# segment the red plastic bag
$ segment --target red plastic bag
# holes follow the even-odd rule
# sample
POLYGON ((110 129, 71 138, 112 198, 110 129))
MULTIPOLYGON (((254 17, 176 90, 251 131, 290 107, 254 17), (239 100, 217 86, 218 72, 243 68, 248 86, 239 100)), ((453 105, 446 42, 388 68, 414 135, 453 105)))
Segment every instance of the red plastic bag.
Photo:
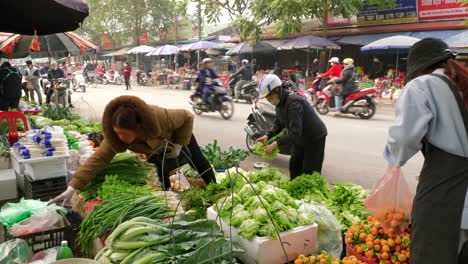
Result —
POLYGON ((385 233, 397 235, 408 231, 409 227, 412 207, 413 196, 408 183, 402 174, 400 168, 391 167, 389 166, 384 176, 377 182, 369 196, 365 202, 366 207, 383 226, 385 233))

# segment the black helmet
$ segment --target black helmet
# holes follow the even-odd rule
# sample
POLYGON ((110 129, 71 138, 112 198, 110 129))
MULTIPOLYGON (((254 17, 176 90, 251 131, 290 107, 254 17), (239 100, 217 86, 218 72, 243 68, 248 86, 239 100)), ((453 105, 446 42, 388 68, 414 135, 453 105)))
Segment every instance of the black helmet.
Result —
POLYGON ((419 41, 412 46, 409 51, 408 59, 407 63, 408 73, 408 79, 413 79, 415 75, 423 71, 429 67, 446 60, 450 58, 455 58, 456 54, 454 51, 450 50, 447 44, 443 41, 439 39, 433 38, 426 38, 419 41))

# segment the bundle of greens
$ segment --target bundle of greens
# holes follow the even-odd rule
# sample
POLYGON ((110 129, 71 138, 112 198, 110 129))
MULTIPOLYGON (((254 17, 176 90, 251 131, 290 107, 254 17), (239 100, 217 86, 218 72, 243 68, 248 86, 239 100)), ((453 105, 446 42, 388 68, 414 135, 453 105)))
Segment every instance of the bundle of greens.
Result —
POLYGON ((148 185, 133 185, 126 181, 119 179, 119 177, 115 175, 109 175, 105 176, 105 180, 97 190, 97 195, 103 200, 109 200, 121 194, 133 194, 139 196, 148 195, 154 192, 153 188, 148 185))
POLYGON ((321 203, 325 203, 329 199, 330 195, 330 190, 327 182, 320 174, 316 172, 311 175, 302 175, 287 183, 282 186, 293 198, 298 199, 312 200, 321 203))
POLYGON ((170 215, 169 209, 164 202, 164 198, 160 195, 141 195, 124 193, 109 200, 105 200, 99 205, 82 222, 80 226, 79 238, 79 242, 82 252, 85 257, 92 257, 94 241, 99 238, 117 228, 117 226, 126 221, 136 217, 143 216, 153 219, 162 219, 170 215))
POLYGON ((278 233, 291 230, 299 226, 309 225, 313 223, 313 219, 311 215, 306 213, 302 214, 297 211, 298 205, 295 200, 288 195, 286 191, 264 182, 259 182, 256 184, 246 184, 237 192, 222 199, 217 202, 214 208, 225 222, 232 226, 240 229, 239 235, 245 239, 250 240, 257 236, 265 236, 274 239, 278 239, 278 233))
POLYGON ((30 116, 28 118, 33 127, 40 129, 47 126, 58 126, 63 127, 65 131, 75 131, 79 132, 83 134, 88 134, 94 132, 102 132, 102 124, 100 123, 86 122, 78 120, 71 120, 65 119, 53 120, 49 118, 42 116, 30 116))
POLYGON ((326 205, 330 210, 334 213, 341 224, 344 230, 346 230, 353 224, 362 220, 365 220, 370 213, 369 212, 364 204, 364 200, 368 197, 368 193, 362 186, 356 185, 352 183, 339 183, 334 186, 334 190, 331 194, 330 198, 326 205))
POLYGON ((54 120, 79 120, 81 116, 72 113, 69 108, 63 107, 59 107, 52 104, 53 105, 43 108, 42 116, 54 120))
POLYGON ((271 144, 276 141, 287 133, 287 129, 285 129, 282 131, 277 135, 268 140, 266 143, 262 142, 259 142, 254 145, 253 150, 254 153, 260 155, 263 159, 272 160, 278 155, 280 151, 277 147, 271 154, 267 154, 265 151, 265 147, 271 144))
POLYGON ((142 186, 147 184, 150 179, 156 175, 156 171, 154 166, 140 158, 138 154, 121 153, 116 155, 110 164, 92 180, 89 184, 85 186, 80 194, 84 201, 92 200, 98 198, 97 191, 105 180, 105 175, 113 175, 117 176, 119 180, 124 181, 132 185, 142 186))
POLYGON ((209 144, 202 148, 202 151, 204 155, 216 171, 217 170, 223 170, 239 166, 241 162, 247 158, 249 154, 247 151, 231 147, 230 147, 228 151, 223 151, 218 144, 216 139, 213 144, 209 144))
POLYGON ((192 166, 188 163, 179 168, 179 172, 186 177, 191 178, 197 179, 201 178, 197 171, 193 168, 192 167, 192 166))
POLYGON ((206 189, 202 189, 195 186, 193 186, 188 190, 181 194, 182 203, 184 210, 188 211, 192 211, 191 216, 197 219, 206 218, 207 214, 206 213, 208 208, 212 206, 215 203, 221 198, 229 194, 229 182, 225 180, 222 184, 210 183, 206 189))
POLYGON ((136 263, 140 264, 149 263, 178 263, 183 264, 196 263, 200 264, 219 263, 236 263, 234 255, 244 252, 234 244, 226 240, 215 223, 206 219, 193 221, 185 216, 183 216, 172 221, 165 222, 144 217, 136 217, 118 226, 109 237, 107 246, 99 252, 95 259, 100 263, 111 264, 115 263, 126 264, 136 263))
POLYGON ((3 136, 3 134, 0 134, 0 157, 8 157, 10 152, 10 145, 6 137, 3 136))

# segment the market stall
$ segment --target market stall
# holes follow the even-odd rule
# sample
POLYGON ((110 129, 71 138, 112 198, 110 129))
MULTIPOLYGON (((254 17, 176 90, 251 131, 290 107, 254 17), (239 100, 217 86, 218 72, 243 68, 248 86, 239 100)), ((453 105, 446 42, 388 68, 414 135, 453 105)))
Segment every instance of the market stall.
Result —
MULTIPOLYGON (((398 223, 378 221, 364 205, 369 193, 360 186, 350 183, 330 183, 318 173, 298 177, 292 181, 278 168, 266 167, 244 171, 238 166, 250 153, 233 147, 222 149, 216 141, 201 148, 216 174, 216 180, 205 187, 196 170, 188 163, 175 170, 170 178, 172 191, 162 191, 155 167, 138 154, 121 153, 72 199, 72 209, 53 204, 48 205, 47 201, 64 190, 73 174, 95 151, 103 140, 101 124, 80 121, 79 117, 61 108, 46 108, 40 115, 27 117, 33 130, 25 131, 24 136, 8 151, 8 142, 3 143, 3 157, 7 152, 12 156, 13 176, 9 181, 14 187, 22 181, 24 191, 32 186, 32 196, 4 205, 0 210, 0 221, 4 227, 5 242, 0 245, 0 249, 10 249, 11 255, 0 255, 0 261, 28 261, 40 259, 50 264, 64 255, 92 259, 98 263, 171 263, 176 260, 182 263, 288 263, 375 263, 395 258, 401 263, 409 263, 409 229, 406 215, 399 211, 388 212, 390 219, 398 219, 398 223), (43 184, 47 181, 47 185, 35 190, 36 184, 43 184)), ((278 151, 270 155, 261 152, 261 145, 255 150, 266 159, 274 159, 278 151)))

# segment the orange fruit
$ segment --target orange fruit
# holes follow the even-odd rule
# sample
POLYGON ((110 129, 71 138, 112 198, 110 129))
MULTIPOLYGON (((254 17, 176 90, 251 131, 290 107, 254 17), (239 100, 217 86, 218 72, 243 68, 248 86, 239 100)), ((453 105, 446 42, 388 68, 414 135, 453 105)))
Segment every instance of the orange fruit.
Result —
POLYGON ((395 246, 395 241, 392 239, 390 237, 387 241, 388 246, 392 248, 395 246))
POLYGON ((387 252, 383 252, 385 253, 380 254, 380 258, 384 260, 390 259, 389 258, 389 254, 387 252))
POLYGON ((398 261, 403 262, 407 262, 408 260, 407 256, 403 254, 399 254, 398 257, 398 261))
POLYGON ((390 247, 388 245, 384 245, 383 247, 382 245, 382 251, 385 252, 390 252, 390 247))

